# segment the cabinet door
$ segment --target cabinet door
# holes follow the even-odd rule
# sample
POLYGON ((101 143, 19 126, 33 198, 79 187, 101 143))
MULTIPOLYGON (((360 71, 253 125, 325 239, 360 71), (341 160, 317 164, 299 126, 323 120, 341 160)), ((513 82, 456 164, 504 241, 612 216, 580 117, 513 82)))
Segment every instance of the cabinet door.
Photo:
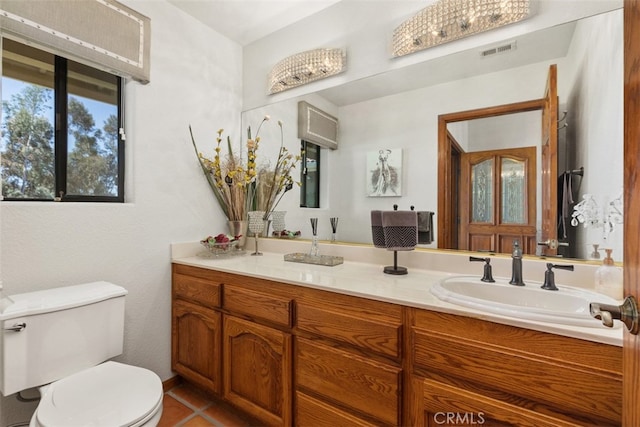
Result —
POLYGON ((292 378, 291 351, 291 335, 284 332, 230 316, 224 316, 224 398, 268 425, 291 425, 292 378))
POLYGON ((422 389, 422 406, 421 410, 423 425, 429 427, 435 427, 445 425, 456 425, 460 426, 483 425, 495 427, 575 427, 582 425, 530 410, 517 405, 498 400, 433 380, 429 379, 414 379, 414 385, 417 381, 422 389))
POLYGON ((221 338, 222 334, 221 313, 182 300, 176 300, 173 304, 172 329, 172 369, 191 381, 212 392, 219 394, 221 389, 221 338))

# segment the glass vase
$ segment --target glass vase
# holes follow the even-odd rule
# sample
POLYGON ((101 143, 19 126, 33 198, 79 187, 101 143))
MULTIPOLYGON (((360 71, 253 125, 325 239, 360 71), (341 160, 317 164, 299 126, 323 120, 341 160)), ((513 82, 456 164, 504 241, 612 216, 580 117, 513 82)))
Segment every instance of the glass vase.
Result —
POLYGON ((285 230, 285 219, 286 211, 273 211, 271 215, 272 219, 272 227, 273 231, 277 234, 277 237, 280 237, 283 230, 285 230))
POLYGON ((246 243, 246 239, 248 227, 248 220, 229 220, 228 223, 229 235, 234 236, 241 236, 238 241, 236 248, 240 249, 244 249, 246 243))

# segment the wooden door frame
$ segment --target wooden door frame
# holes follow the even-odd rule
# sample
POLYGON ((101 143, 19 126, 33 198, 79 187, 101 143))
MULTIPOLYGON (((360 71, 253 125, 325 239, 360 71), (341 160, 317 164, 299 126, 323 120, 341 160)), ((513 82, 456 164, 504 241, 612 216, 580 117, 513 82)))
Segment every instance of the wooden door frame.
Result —
POLYGON ((544 109, 545 99, 538 99, 477 109, 438 115, 438 122, 438 221, 438 233, 437 247, 441 249, 457 249, 457 242, 454 242, 452 229, 457 226, 457 218, 454 218, 454 205, 456 195, 452 194, 451 170, 450 170, 452 151, 447 133, 447 124, 457 122, 476 119, 494 117, 511 114, 540 110, 544 109))
MULTIPOLYGON (((640 191, 640 125, 639 121, 640 115, 640 2, 636 0, 625 0, 624 5, 624 133, 624 233, 624 294, 634 296, 637 300, 640 296, 640 239, 640 199, 638 195, 640 191)), ((640 425, 640 358, 640 336, 630 334, 625 329, 623 341, 623 409, 622 426, 633 427, 640 425)))

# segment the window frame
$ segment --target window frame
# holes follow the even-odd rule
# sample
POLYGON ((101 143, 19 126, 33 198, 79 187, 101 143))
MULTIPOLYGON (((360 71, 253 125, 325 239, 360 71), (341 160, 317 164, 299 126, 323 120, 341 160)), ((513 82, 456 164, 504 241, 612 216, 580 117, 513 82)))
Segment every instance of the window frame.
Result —
MULTIPOLYGON (((124 203, 125 199, 125 141, 122 134, 124 127, 124 82, 122 77, 108 72, 87 64, 83 65, 111 74, 117 79, 117 114, 118 126, 117 145, 118 149, 117 158, 117 195, 113 196, 99 195, 66 195, 67 185, 68 137, 68 112, 67 71, 69 59, 54 54, 54 162, 55 180, 54 199, 10 197, 0 196, 0 200, 4 201, 69 202, 101 202, 124 203)), ((39 49, 38 47, 30 46, 34 48, 39 49)), ((0 60, 2 55, 0 50, 0 60)))

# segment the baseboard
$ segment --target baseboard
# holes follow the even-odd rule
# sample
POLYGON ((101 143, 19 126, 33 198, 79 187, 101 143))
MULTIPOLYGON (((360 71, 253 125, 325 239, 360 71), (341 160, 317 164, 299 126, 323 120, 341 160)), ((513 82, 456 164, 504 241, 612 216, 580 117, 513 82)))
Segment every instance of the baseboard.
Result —
POLYGON ((163 382, 163 391, 165 392, 181 384, 182 383, 182 379, 181 377, 176 375, 176 376, 170 378, 164 381, 163 382))

